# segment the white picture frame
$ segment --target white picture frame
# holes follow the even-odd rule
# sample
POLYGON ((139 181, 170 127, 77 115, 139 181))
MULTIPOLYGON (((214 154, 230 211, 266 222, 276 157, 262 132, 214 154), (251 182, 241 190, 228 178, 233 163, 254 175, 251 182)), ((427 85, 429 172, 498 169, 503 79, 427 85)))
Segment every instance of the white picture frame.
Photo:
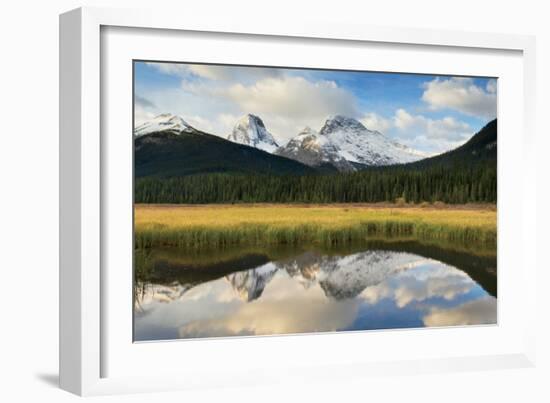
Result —
MULTIPOLYGON (((380 48, 395 46, 397 52, 408 47, 420 47, 436 64, 433 52, 464 51, 480 58, 491 52, 514 54, 508 72, 510 87, 499 101, 499 114, 521 106, 521 112, 499 123, 499 135, 514 132, 516 137, 509 136, 508 146, 501 147, 499 137, 499 178, 504 171, 507 179, 523 190, 533 186, 535 168, 534 159, 535 46, 534 38, 529 36, 390 28, 310 22, 296 26, 245 19, 208 20, 199 18, 182 20, 170 12, 143 10, 114 10, 98 8, 82 8, 60 15, 60 384, 62 388, 80 395, 124 393, 277 382, 295 383, 296 377, 329 380, 368 376, 372 374, 409 374, 421 372, 454 371, 533 366, 535 358, 535 319, 528 314, 535 311, 536 268, 533 237, 535 233, 534 197, 524 191, 515 191, 499 179, 499 325, 482 329, 429 329, 419 333, 403 331, 359 332, 341 335, 242 338, 229 342, 247 350, 251 357, 264 353, 269 359, 236 368, 220 365, 231 358, 226 340, 150 344, 137 350, 126 337, 121 341, 112 336, 126 331, 115 327, 126 322, 114 311, 106 281, 117 280, 109 276, 109 246, 105 232, 116 218, 110 212, 113 195, 109 152, 128 146, 129 141, 116 144, 104 135, 112 130, 103 104, 113 105, 109 85, 102 80, 106 43, 102 33, 112 27, 170 33, 168 41, 177 40, 177 33, 192 32, 195 37, 216 33, 217 38, 234 35, 283 44, 290 41, 306 46, 311 41, 329 41, 332 47, 373 44, 380 48), (329 354, 321 360, 306 352, 295 360, 284 360, 278 349, 305 349, 308 345, 351 346, 366 341, 385 344, 389 338, 398 343, 406 338, 419 346, 417 355, 402 356, 399 349, 386 359, 368 357, 358 354, 345 361, 329 354), (188 355, 184 364, 177 363, 157 374, 132 369, 134 359, 153 360, 171 353, 182 354, 185 348, 194 350, 196 354, 188 355), (521 302, 514 313, 506 317, 509 305, 502 305, 513 282, 517 283, 521 302), (500 271, 510 261, 522 269, 518 280, 500 271), (508 167, 512 150, 521 153, 520 166, 513 170, 508 167), (464 340, 464 347, 446 351, 444 345, 451 340, 464 340), (499 338, 490 351, 482 341, 476 349, 473 345, 477 337, 487 341, 499 338), (217 370, 211 370, 214 351, 218 356, 217 370), (120 362, 114 371, 106 362, 120 362), (426 348, 439 345, 431 354, 426 348), (502 263, 501 250, 508 254, 502 263), (204 357, 204 351, 210 351, 211 357, 204 357)), ((469 73, 483 72, 479 64, 472 63, 469 73)), ((257 64, 270 63, 265 57, 257 64)), ((403 70, 416 69, 413 63, 403 70)), ((114 40, 108 46, 117 46, 114 40)), ((122 57, 131 58, 131 52, 122 57)))

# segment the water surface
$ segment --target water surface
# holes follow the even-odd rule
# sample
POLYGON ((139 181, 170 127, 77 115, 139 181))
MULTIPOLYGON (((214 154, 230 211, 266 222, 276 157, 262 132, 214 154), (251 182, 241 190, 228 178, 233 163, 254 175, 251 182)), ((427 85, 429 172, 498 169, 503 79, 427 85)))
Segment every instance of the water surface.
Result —
POLYGON ((497 319, 496 268, 496 255, 454 251, 410 242, 386 243, 382 242, 339 250, 322 251, 314 248, 272 248, 268 250, 231 250, 190 253, 176 249, 157 249, 136 253, 136 271, 134 313, 134 337, 136 341, 163 340, 186 338, 282 334, 462 325, 495 324, 497 319))

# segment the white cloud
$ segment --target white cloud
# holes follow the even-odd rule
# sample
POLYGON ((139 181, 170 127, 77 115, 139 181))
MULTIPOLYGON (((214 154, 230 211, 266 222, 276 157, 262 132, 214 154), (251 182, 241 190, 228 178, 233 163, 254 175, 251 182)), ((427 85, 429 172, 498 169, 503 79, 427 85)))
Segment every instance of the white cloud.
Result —
POLYGON ((221 66, 199 65, 189 65, 189 71, 201 77, 215 80, 226 79, 230 78, 231 74, 228 72, 228 68, 221 66))
POLYGON ((411 147, 434 153, 441 153, 455 148, 463 143, 473 135, 473 129, 466 123, 458 120, 452 117, 445 117, 441 119, 434 119, 426 117, 423 115, 413 115, 402 109, 396 111, 393 119, 396 129, 394 133, 398 140, 411 147))
POLYGON ((165 74, 184 77, 189 75, 189 70, 187 65, 174 63, 162 63, 148 62, 146 64, 154 68, 160 72, 165 74))
POLYGON ((469 276, 454 267, 443 265, 438 262, 428 260, 417 267, 399 273, 394 278, 390 278, 377 285, 366 288, 361 295, 365 300, 371 304, 375 304, 385 298, 389 298, 393 300, 398 307, 402 308, 414 302, 421 302, 430 306, 429 300, 436 298, 442 298, 448 301, 452 301, 459 296, 465 294, 472 289, 474 283, 469 276))
POLYGON ((423 321, 426 326, 447 326, 464 325, 487 324, 492 324, 496 323, 497 315, 497 300, 493 297, 487 297, 468 302, 454 308, 448 309, 435 308, 431 310, 429 314, 424 317, 423 321))
POLYGON ((249 67, 217 65, 197 64, 158 63, 152 62, 146 63, 162 73, 186 79, 195 78, 200 78, 217 81, 228 80, 245 82, 250 83, 262 78, 271 77, 280 77, 282 74, 280 69, 257 67, 249 67))
POLYGON ((210 120, 197 115, 191 115, 193 116, 186 115, 185 119, 190 125, 202 131, 209 132, 207 133, 212 133, 215 129, 215 123, 210 120))
POLYGON ((189 65, 189 70, 194 74, 201 77, 213 80, 235 80, 247 82, 267 77, 277 77, 281 76, 281 70, 277 69, 269 68, 246 67, 234 66, 206 65, 189 65))
POLYGON ((452 109, 468 115, 490 119, 496 117, 497 100, 496 87, 496 80, 490 80, 485 88, 475 85, 473 79, 469 78, 454 77, 449 79, 443 79, 437 78, 425 84, 422 100, 426 102, 431 109, 452 109))
POLYGON ((443 139, 453 141, 461 140, 469 137, 472 133, 472 129, 467 123, 459 121, 452 117, 445 117, 441 119, 434 119, 428 118, 422 115, 413 115, 403 109, 398 109, 393 117, 393 121, 396 127, 402 131, 412 137, 416 137, 419 132, 428 138, 435 139, 443 139))
MULTIPOLYGON (((300 76, 287 76, 282 69, 228 66, 171 64, 167 63, 148 63, 162 73, 172 75, 181 79, 179 94, 173 90, 150 96, 160 107, 167 107, 175 113, 179 113, 192 123, 190 116, 201 117, 204 122, 209 121, 212 132, 222 137, 227 137, 239 117, 247 113, 252 113, 261 117, 269 131, 275 136, 279 143, 283 144, 307 126, 320 128, 329 115, 338 114, 358 116, 357 99, 352 93, 340 87, 333 81, 324 80, 312 81, 300 76)), ((206 127, 199 127, 206 131, 206 127)))
POLYGON ((148 99, 136 94, 134 98, 134 125, 137 126, 155 117, 158 113, 155 113, 156 105, 148 99))
POLYGON ((141 106, 145 108, 154 108, 156 107, 154 103, 149 100, 148 99, 136 94, 134 98, 135 104, 141 106))
MULTIPOLYGON (((275 137, 279 143, 283 144, 307 126, 320 130, 328 116, 336 114, 358 117, 368 129, 377 130, 406 145, 430 153, 437 153, 449 150, 461 144, 473 134, 474 130, 466 123, 454 117, 432 118, 427 114, 415 114, 404 109, 397 109, 393 116, 384 116, 371 112, 361 115, 358 107, 359 101, 353 93, 329 80, 317 80, 299 75, 288 75, 282 69, 209 65, 192 65, 169 63, 148 63, 158 71, 178 78, 181 84, 168 89, 164 88, 139 93, 146 98, 136 100, 136 122, 140 122, 162 112, 168 112, 178 114, 201 130, 207 131, 225 138, 231 131, 236 121, 245 113, 252 113, 261 117, 267 128, 275 137)), ((496 105, 496 80, 489 80, 484 88, 476 87, 471 79, 454 78, 445 80, 436 79, 426 84, 423 98, 433 110, 448 107, 465 109, 478 94, 494 102, 485 102, 496 105)))
POLYGON ((269 78, 261 80, 250 86, 239 84, 232 85, 221 93, 239 104, 245 110, 260 113, 272 113, 291 118, 316 117, 339 113, 355 115, 356 111, 355 99, 351 93, 338 87, 333 81, 325 81, 311 82, 301 77, 284 77, 282 78, 269 78))
MULTIPOLYGON (((251 303, 242 303, 239 295, 228 280, 219 280, 215 282, 215 288, 205 289, 206 284, 199 285, 192 290, 196 293, 201 290, 200 297, 195 300, 196 306, 191 305, 189 294, 185 294, 179 305, 179 312, 186 308, 187 312, 200 312, 201 317, 191 318, 178 329, 180 337, 194 337, 218 335, 271 334, 298 333, 313 331, 333 331, 350 326, 357 315, 358 301, 350 299, 336 303, 328 303, 323 290, 318 286, 304 289, 302 284, 280 271, 267 285, 260 298, 251 303)), ((173 304, 157 304, 163 311, 162 317, 168 317, 167 313, 173 304)), ((181 317, 177 320, 169 323, 181 323, 181 317)))
POLYGON ((377 130, 387 135, 397 141, 410 147, 432 153, 438 153, 450 150, 458 146, 471 137, 474 131, 468 124, 453 117, 446 117, 439 119, 430 118, 420 114, 413 114, 403 109, 397 109, 392 117, 387 118, 375 113, 369 113, 363 116, 361 121, 365 126, 371 130, 377 130))
POLYGON ((154 118, 157 114, 136 105, 134 109, 134 124, 136 127, 154 118))
MULTIPOLYGON (((135 106, 136 122, 144 118, 153 111, 154 116, 160 113, 171 113, 179 115, 196 128, 225 138, 229 134, 227 120, 223 121, 218 120, 221 114, 239 116, 241 112, 237 106, 225 99, 219 97, 207 96, 198 96, 190 91, 175 87, 173 88, 151 91, 146 94, 147 99, 154 103, 156 109, 145 109, 135 106)), ((236 119, 232 122, 231 127, 235 124, 236 119)))
POLYGON ((410 140, 404 139, 400 142, 414 149, 423 151, 429 155, 437 155, 456 148, 462 145, 466 141, 452 141, 440 139, 431 139, 424 135, 420 135, 410 140))
POLYGON ((490 93, 496 93, 497 91, 497 81, 494 79, 490 79, 492 80, 489 80, 486 86, 486 90, 490 93))
POLYGON ((362 124, 370 130, 378 131, 382 133, 386 133, 392 126, 392 121, 381 116, 375 113, 371 112, 366 114, 360 120, 362 124))
MULTIPOLYGON (((306 126, 316 127, 320 128, 328 116, 334 114, 341 114, 353 116, 357 115, 356 98, 349 92, 341 88, 333 81, 321 81, 313 82, 301 77, 269 77, 261 79, 250 85, 235 83, 228 86, 211 85, 184 82, 184 89, 196 95, 208 96, 225 100, 229 103, 236 105, 241 114, 250 113, 257 114, 263 119, 266 126, 282 143, 295 135, 306 126)), ((228 123, 227 113, 224 113, 220 122, 228 123)), ((231 126, 226 128, 228 132, 232 127, 234 120, 231 126)))
POLYGON ((240 117, 242 116, 239 115, 226 113, 222 113, 217 116, 217 120, 223 127, 232 128, 240 117))

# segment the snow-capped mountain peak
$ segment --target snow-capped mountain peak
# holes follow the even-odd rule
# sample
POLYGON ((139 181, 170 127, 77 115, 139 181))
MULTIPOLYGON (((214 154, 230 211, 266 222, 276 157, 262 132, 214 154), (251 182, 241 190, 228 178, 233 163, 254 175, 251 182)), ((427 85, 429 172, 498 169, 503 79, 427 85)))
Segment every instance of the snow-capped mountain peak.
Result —
POLYGON ((169 113, 163 113, 148 121, 138 126, 134 130, 134 134, 136 137, 156 132, 170 131, 176 133, 188 132, 189 133, 197 130, 190 125, 180 116, 169 113))
POLYGON ((340 115, 337 115, 328 119, 320 131, 320 134, 327 137, 332 143, 340 149, 340 154, 346 161, 368 165, 388 165, 412 162, 427 157, 424 154, 396 142, 390 139, 379 132, 370 130, 357 120, 340 115))
POLYGON ((325 165, 331 165, 340 171, 354 171, 355 169, 352 165, 341 156, 339 148, 332 143, 327 137, 321 135, 309 127, 305 127, 298 135, 293 138, 284 146, 276 150, 275 154, 296 160, 302 163, 310 166, 319 167, 325 165))
POLYGON ((262 120, 258 116, 251 114, 247 114, 237 121, 236 125, 234 127, 232 133, 227 138, 228 140, 260 149, 272 153, 277 149, 278 145, 270 132, 266 128, 262 120))
MULTIPOLYGON (((343 171, 356 171, 364 166, 401 164, 415 161, 429 156, 394 141, 377 131, 370 130, 356 119, 340 115, 336 115, 327 119, 319 132, 309 127, 305 128, 283 146, 279 147, 273 135, 268 131, 261 118, 252 114, 247 114, 238 120, 227 140, 259 149, 263 151, 299 161, 303 164, 324 169, 343 171)), ((166 132, 178 134, 187 133, 202 133, 184 121, 182 117, 169 113, 163 113, 135 128, 134 135, 138 137, 157 132, 166 132)))
POLYGON ((325 135, 341 130, 350 130, 361 131, 368 130, 364 125, 355 119, 341 115, 337 115, 330 117, 326 120, 324 126, 320 129, 320 134, 325 135))

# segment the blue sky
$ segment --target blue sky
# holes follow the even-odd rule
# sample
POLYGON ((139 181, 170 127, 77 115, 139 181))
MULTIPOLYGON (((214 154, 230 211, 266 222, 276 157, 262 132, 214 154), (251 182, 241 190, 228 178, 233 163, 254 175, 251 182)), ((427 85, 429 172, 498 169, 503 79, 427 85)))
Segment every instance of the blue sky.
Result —
POLYGON ((261 117, 267 128, 282 145, 307 126, 319 131, 328 116, 341 114, 356 118, 371 130, 378 130, 396 141, 425 152, 439 153, 462 144, 489 121, 496 117, 497 101, 496 79, 411 74, 271 68, 170 63, 135 62, 135 121, 137 125, 161 113, 169 112, 180 115, 191 125, 201 130, 225 137, 230 133, 235 122, 245 113, 252 113, 261 117))

